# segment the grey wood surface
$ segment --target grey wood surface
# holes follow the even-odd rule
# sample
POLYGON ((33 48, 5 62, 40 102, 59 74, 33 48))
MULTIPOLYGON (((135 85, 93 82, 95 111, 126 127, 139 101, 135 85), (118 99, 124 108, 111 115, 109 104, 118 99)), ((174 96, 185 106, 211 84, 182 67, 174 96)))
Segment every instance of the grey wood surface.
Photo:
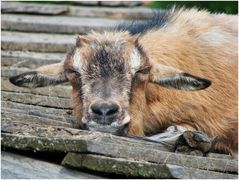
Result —
POLYGON ((1 65, 4 66, 9 66, 17 68, 19 67, 32 68, 32 69, 36 68, 40 66, 59 62, 65 60, 66 56, 66 53, 45 53, 21 51, 1 51, 1 65))
POLYGON ((111 29, 119 23, 119 20, 106 19, 100 18, 73 17, 69 16, 42 16, 30 15, 32 16, 26 15, 4 14, 3 13, 1 21, 2 29, 5 30, 17 31, 34 32, 54 33, 77 34, 84 34, 92 30, 98 31, 102 31, 107 29, 111 29))
POLYGON ((48 96, 34 95, 30 93, 19 93, 3 91, 2 92, 1 94, 2 100, 6 101, 19 102, 26 104, 39 105, 39 106, 50 107, 66 109, 72 109, 71 100, 68 98, 52 97, 48 96))
POLYGON ((117 19, 146 19, 150 18, 153 14, 153 12, 151 9, 143 7, 128 7, 130 8, 124 7, 125 8, 119 7, 112 8, 108 7, 93 7, 81 6, 59 5, 48 5, 32 3, 26 3, 20 2, 22 3, 12 2, 2 2, 1 7, 2 12, 7 13, 19 13, 28 14, 28 13, 32 14, 53 15, 63 15, 61 14, 67 15, 85 17, 103 17, 117 19))
POLYGON ((53 119, 64 122, 67 120, 71 120, 71 119, 75 121, 75 117, 73 116, 72 115, 72 110, 61 109, 48 107, 44 107, 19 103, 8 101, 2 101, 1 104, 2 108, 3 108, 9 111, 15 110, 19 110, 27 114, 42 117, 53 119))
POLYGON ((205 179, 209 177, 212 179, 228 179, 234 178, 235 180, 238 176, 230 174, 215 172, 207 170, 203 170, 182 166, 163 163, 158 163, 160 164, 149 162, 141 161, 137 161, 130 159, 116 158, 108 157, 97 155, 88 154, 68 153, 64 159, 62 163, 63 164, 71 166, 78 168, 86 168, 93 169, 100 172, 114 173, 131 177, 155 178, 165 178, 169 179, 173 178, 196 179, 194 178, 201 179, 205 179))
POLYGON ((13 31, 2 31, 1 36, 1 48, 4 50, 8 50, 27 51, 48 52, 58 52, 65 53, 71 49, 75 42, 76 35, 61 35, 57 34, 35 33, 17 32, 13 31))
MULTIPOLYGON (((9 82, 9 80, 6 80, 2 79, 1 82, 1 87, 2 91, 6 91, 14 93, 30 93, 36 95, 41 95, 45 96, 54 97, 65 98, 70 99, 71 95, 71 90, 72 90, 71 86, 67 86, 61 85, 45 87, 32 89, 26 88, 18 87, 9 82)), ((28 72, 26 71, 24 70, 24 72, 28 72)))
POLYGON ((64 167, 58 164, 51 163, 28 157, 14 153, 7 152, 1 151, 1 179, 86 179, 90 178, 91 179, 95 179, 100 178, 100 175, 96 176, 92 174, 79 171, 80 170, 75 170, 64 167))
POLYGON ((9 147, 20 149, 35 149, 39 151, 52 151, 75 152, 99 154, 113 157, 124 158, 132 158, 136 160, 141 160, 151 162, 176 165, 214 171, 227 172, 237 172, 238 168, 238 161, 235 159, 217 158, 193 156, 170 152, 169 151, 171 147, 161 143, 148 142, 143 140, 120 137, 105 133, 83 131, 75 129, 56 126, 57 127, 51 126, 43 127, 33 124, 25 124, 24 126, 20 123, 5 121, 2 124, 2 131, 5 131, 2 135, 2 145, 9 147))

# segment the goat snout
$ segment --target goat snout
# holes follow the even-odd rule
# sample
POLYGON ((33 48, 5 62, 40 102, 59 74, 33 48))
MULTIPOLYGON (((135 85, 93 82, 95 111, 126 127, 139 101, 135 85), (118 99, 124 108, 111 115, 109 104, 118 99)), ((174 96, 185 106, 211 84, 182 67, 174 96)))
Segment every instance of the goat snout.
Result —
POLYGON ((97 102, 93 104, 90 107, 92 114, 95 118, 91 119, 93 120, 100 124, 110 125, 112 123, 117 120, 118 115, 120 110, 120 108, 118 104, 114 102, 97 102))

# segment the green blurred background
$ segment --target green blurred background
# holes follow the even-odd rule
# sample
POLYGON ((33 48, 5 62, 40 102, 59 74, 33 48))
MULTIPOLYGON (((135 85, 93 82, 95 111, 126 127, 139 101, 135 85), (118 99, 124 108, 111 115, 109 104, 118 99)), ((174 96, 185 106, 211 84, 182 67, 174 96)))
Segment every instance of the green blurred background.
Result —
POLYGON ((151 8, 160 8, 167 9, 174 5, 180 6, 191 7, 195 7, 195 6, 201 9, 206 9, 210 11, 210 12, 217 13, 238 14, 238 1, 155 1, 150 3, 146 5, 151 8))

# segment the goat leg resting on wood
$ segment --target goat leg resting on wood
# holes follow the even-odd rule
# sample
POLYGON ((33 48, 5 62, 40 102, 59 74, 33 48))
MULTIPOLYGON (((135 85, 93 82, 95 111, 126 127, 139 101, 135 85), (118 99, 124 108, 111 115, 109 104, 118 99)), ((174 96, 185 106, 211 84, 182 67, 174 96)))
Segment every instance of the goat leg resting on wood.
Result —
POLYGON ((207 153, 210 151, 213 151, 214 146, 217 141, 218 141, 218 137, 216 136, 210 139, 207 135, 197 131, 192 131, 180 126, 170 126, 162 133, 156 134, 151 136, 147 136, 143 139, 147 139, 151 141, 158 142, 168 147, 171 151, 189 154, 193 154, 200 155, 207 153))

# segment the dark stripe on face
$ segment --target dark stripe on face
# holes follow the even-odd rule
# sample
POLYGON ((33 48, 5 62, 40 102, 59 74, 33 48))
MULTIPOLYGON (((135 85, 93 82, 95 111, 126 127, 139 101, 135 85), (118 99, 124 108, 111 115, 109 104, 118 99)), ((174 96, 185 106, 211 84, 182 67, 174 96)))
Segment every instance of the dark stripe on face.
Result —
POLYGON ((106 79, 112 77, 123 77, 126 72, 125 61, 122 56, 121 54, 122 52, 118 49, 112 45, 108 44, 104 44, 106 45, 101 45, 100 48, 96 48, 94 53, 87 68, 87 73, 90 79, 100 78, 102 79, 106 79))

